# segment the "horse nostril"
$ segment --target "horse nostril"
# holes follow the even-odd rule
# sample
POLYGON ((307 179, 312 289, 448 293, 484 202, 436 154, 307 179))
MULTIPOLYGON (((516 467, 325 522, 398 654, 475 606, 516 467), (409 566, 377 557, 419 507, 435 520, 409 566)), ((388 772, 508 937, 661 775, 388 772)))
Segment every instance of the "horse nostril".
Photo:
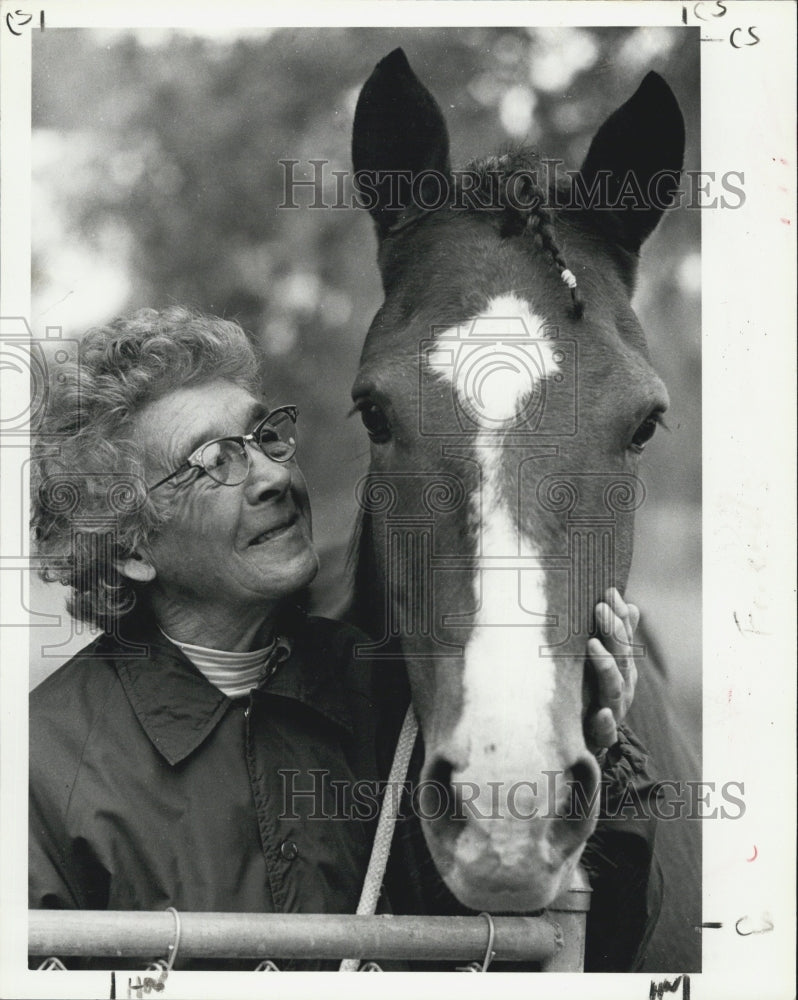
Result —
POLYGON ((442 819, 452 820, 463 819, 462 812, 458 810, 458 795, 452 783, 453 766, 443 755, 437 755, 428 765, 418 791, 418 805, 421 817, 431 820, 442 819))
POLYGON ((439 751, 426 762, 416 794, 415 803, 419 818, 434 827, 436 840, 451 849, 468 827, 472 833, 472 845, 489 841, 493 852, 506 853, 505 844, 547 842, 552 859, 568 857, 581 847, 594 828, 599 805, 600 773, 596 759, 588 755, 579 758, 567 769, 538 772, 537 779, 518 779, 513 782, 487 781, 477 782, 467 770, 462 771, 450 760, 451 754, 439 751), (506 831, 501 836, 492 834, 493 828, 506 831))
POLYGON ((597 763, 593 757, 584 757, 576 761, 563 775, 563 783, 557 793, 555 820, 551 834, 552 838, 566 854, 580 846, 592 827, 599 809, 600 773, 597 763))
POLYGON ((598 810, 598 797, 600 774, 596 761, 592 758, 580 758, 565 774, 565 793, 556 812, 560 817, 576 821, 590 820, 598 810))

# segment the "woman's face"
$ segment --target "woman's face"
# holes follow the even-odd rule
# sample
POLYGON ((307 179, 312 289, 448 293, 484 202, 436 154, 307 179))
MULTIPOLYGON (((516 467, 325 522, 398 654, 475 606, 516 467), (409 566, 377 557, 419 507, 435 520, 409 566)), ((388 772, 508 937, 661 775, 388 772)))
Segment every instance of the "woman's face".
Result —
MULTIPOLYGON (((237 486, 220 485, 205 473, 182 476, 158 488, 169 493, 173 511, 168 522, 150 543, 146 558, 156 572, 152 584, 174 605, 198 610, 204 608, 239 613, 267 607, 308 584, 317 573, 318 561, 312 542, 310 506, 305 481, 295 460, 277 463, 249 444, 250 470, 246 480, 237 486)), ((147 405, 136 417, 136 430, 146 455, 158 458, 150 463, 158 479, 179 467, 200 444, 220 436, 248 434, 266 413, 266 407, 241 387, 221 380, 176 390, 147 405)))

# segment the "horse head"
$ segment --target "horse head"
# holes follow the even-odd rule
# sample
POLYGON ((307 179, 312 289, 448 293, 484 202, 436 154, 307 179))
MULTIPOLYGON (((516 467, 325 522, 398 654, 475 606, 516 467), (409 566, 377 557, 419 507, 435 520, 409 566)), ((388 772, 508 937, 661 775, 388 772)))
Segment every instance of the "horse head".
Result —
POLYGON ((682 161, 685 134, 680 110, 667 84, 655 73, 598 129, 581 170, 564 183, 544 186, 536 156, 523 149, 451 171, 446 121, 398 49, 379 63, 360 94, 354 121, 353 160, 360 196, 376 223, 385 300, 368 332, 352 394, 371 440, 371 471, 361 485, 362 530, 357 600, 379 657, 402 652, 425 745, 419 805, 428 846, 442 877, 462 903, 476 909, 528 911, 548 905, 566 885, 596 821, 600 771, 585 742, 583 722, 591 697, 583 665, 596 601, 609 585, 623 592, 632 556, 634 511, 645 496, 636 472, 641 453, 668 405, 667 391, 650 364, 644 334, 630 304, 639 249, 674 196, 682 161))

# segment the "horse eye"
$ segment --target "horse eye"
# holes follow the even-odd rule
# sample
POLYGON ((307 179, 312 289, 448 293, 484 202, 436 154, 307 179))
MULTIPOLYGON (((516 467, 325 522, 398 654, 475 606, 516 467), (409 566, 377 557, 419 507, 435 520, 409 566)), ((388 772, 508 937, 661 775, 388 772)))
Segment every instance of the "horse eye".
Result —
POLYGON ((370 401, 363 401, 358 407, 363 424, 370 438, 377 443, 384 443, 388 441, 391 435, 389 422, 384 412, 378 404, 370 401))
POLYGON ((661 415, 658 411, 651 414, 640 424, 632 438, 631 445, 632 449, 638 452, 642 452, 646 444, 653 436, 661 419, 661 415))

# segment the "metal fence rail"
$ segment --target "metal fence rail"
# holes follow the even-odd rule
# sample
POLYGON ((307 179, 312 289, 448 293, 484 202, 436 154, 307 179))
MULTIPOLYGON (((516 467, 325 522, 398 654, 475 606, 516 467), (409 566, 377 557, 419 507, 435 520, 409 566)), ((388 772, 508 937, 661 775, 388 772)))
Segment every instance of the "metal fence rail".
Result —
MULTIPOLYGON (((359 954, 377 958, 469 960, 484 957, 488 931, 485 919, 473 917, 356 916, 352 915, 203 913, 181 912, 181 958, 284 958, 331 959, 359 954)), ((32 954, 92 957, 166 955, 175 935, 175 923, 170 912, 50 911, 31 911, 29 926, 29 948, 32 954)), ((543 960, 559 950, 560 928, 556 921, 543 917, 496 917, 495 923, 495 960, 543 960)))
MULTIPOLYGON (((200 913, 182 912, 180 958, 258 959, 335 959, 357 954, 376 959, 475 961, 485 959, 489 927, 482 917, 355 916, 351 915, 200 913)), ((29 950, 32 955, 70 957, 167 956, 175 935, 175 924, 170 912, 58 911, 31 911, 29 915, 29 950)), ((493 961, 540 961, 548 970, 572 969, 575 952, 580 969, 583 947, 574 940, 574 927, 563 928, 563 916, 584 924, 584 913, 575 912, 531 917, 494 917, 493 961)))
MULTIPOLYGON (((590 896, 589 884, 578 871, 570 891, 561 896, 546 913, 536 916, 459 917, 371 916, 283 913, 271 914, 180 912, 180 959, 339 959, 357 955, 371 959, 479 961, 484 961, 488 947, 493 951, 493 964, 505 961, 540 962, 544 971, 581 971, 583 966, 585 925, 590 896)), ((67 911, 29 910, 29 954, 36 956, 118 958, 167 956, 175 940, 175 918, 170 911, 67 911)))

